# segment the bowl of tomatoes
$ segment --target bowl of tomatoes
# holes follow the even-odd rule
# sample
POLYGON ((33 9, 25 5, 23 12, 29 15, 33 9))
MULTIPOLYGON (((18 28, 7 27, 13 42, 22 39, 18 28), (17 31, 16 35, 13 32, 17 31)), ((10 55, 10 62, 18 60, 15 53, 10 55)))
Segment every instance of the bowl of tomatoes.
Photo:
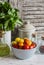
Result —
POLYGON ((12 46, 12 51, 13 55, 20 59, 27 59, 31 57, 31 55, 32 57, 35 52, 37 47, 37 44, 34 42, 33 42, 27 38, 21 39, 23 38, 16 38, 13 42, 12 40, 11 48, 12 46))

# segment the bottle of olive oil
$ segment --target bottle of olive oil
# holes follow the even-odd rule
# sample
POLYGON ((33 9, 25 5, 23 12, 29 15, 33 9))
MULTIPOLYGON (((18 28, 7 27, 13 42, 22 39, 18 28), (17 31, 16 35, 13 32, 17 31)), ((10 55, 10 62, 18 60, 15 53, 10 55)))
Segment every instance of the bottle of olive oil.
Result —
POLYGON ((1 56, 6 56, 10 54, 10 50, 9 46, 5 43, 5 41, 3 37, 5 33, 3 32, 5 31, 0 30, 0 56, 3 57, 1 56))

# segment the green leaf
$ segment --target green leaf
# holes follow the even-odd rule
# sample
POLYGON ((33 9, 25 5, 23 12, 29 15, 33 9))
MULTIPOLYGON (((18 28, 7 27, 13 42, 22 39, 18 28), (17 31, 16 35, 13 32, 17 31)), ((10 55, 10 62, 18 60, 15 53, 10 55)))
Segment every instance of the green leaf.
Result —
POLYGON ((18 14, 19 10, 16 8, 12 8, 10 4, 7 2, 2 2, 4 3, 0 3, 0 24, 2 24, 3 29, 6 30, 14 30, 14 27, 17 25, 22 25, 22 23, 21 19, 18 14))
POLYGON ((6 22, 5 20, 4 28, 6 29, 8 27, 9 21, 8 19, 6 22))

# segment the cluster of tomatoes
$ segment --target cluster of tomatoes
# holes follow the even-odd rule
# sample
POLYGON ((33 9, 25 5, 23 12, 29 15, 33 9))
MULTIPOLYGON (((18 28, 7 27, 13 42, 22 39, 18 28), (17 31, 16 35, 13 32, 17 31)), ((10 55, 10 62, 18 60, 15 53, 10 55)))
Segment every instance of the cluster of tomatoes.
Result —
POLYGON ((23 38, 16 38, 15 41, 12 41, 12 47, 19 49, 31 49, 36 47, 37 46, 36 43, 33 42, 27 38, 21 39, 23 38))

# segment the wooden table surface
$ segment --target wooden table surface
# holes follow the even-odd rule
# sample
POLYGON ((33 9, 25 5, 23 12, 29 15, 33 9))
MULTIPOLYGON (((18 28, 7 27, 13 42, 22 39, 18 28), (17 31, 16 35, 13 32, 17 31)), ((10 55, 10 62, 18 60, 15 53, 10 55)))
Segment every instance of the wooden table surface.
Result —
POLYGON ((35 54, 34 56, 29 59, 23 60, 17 59, 14 57, 0 57, 0 65, 44 65, 44 53, 43 55, 41 54, 35 54))

